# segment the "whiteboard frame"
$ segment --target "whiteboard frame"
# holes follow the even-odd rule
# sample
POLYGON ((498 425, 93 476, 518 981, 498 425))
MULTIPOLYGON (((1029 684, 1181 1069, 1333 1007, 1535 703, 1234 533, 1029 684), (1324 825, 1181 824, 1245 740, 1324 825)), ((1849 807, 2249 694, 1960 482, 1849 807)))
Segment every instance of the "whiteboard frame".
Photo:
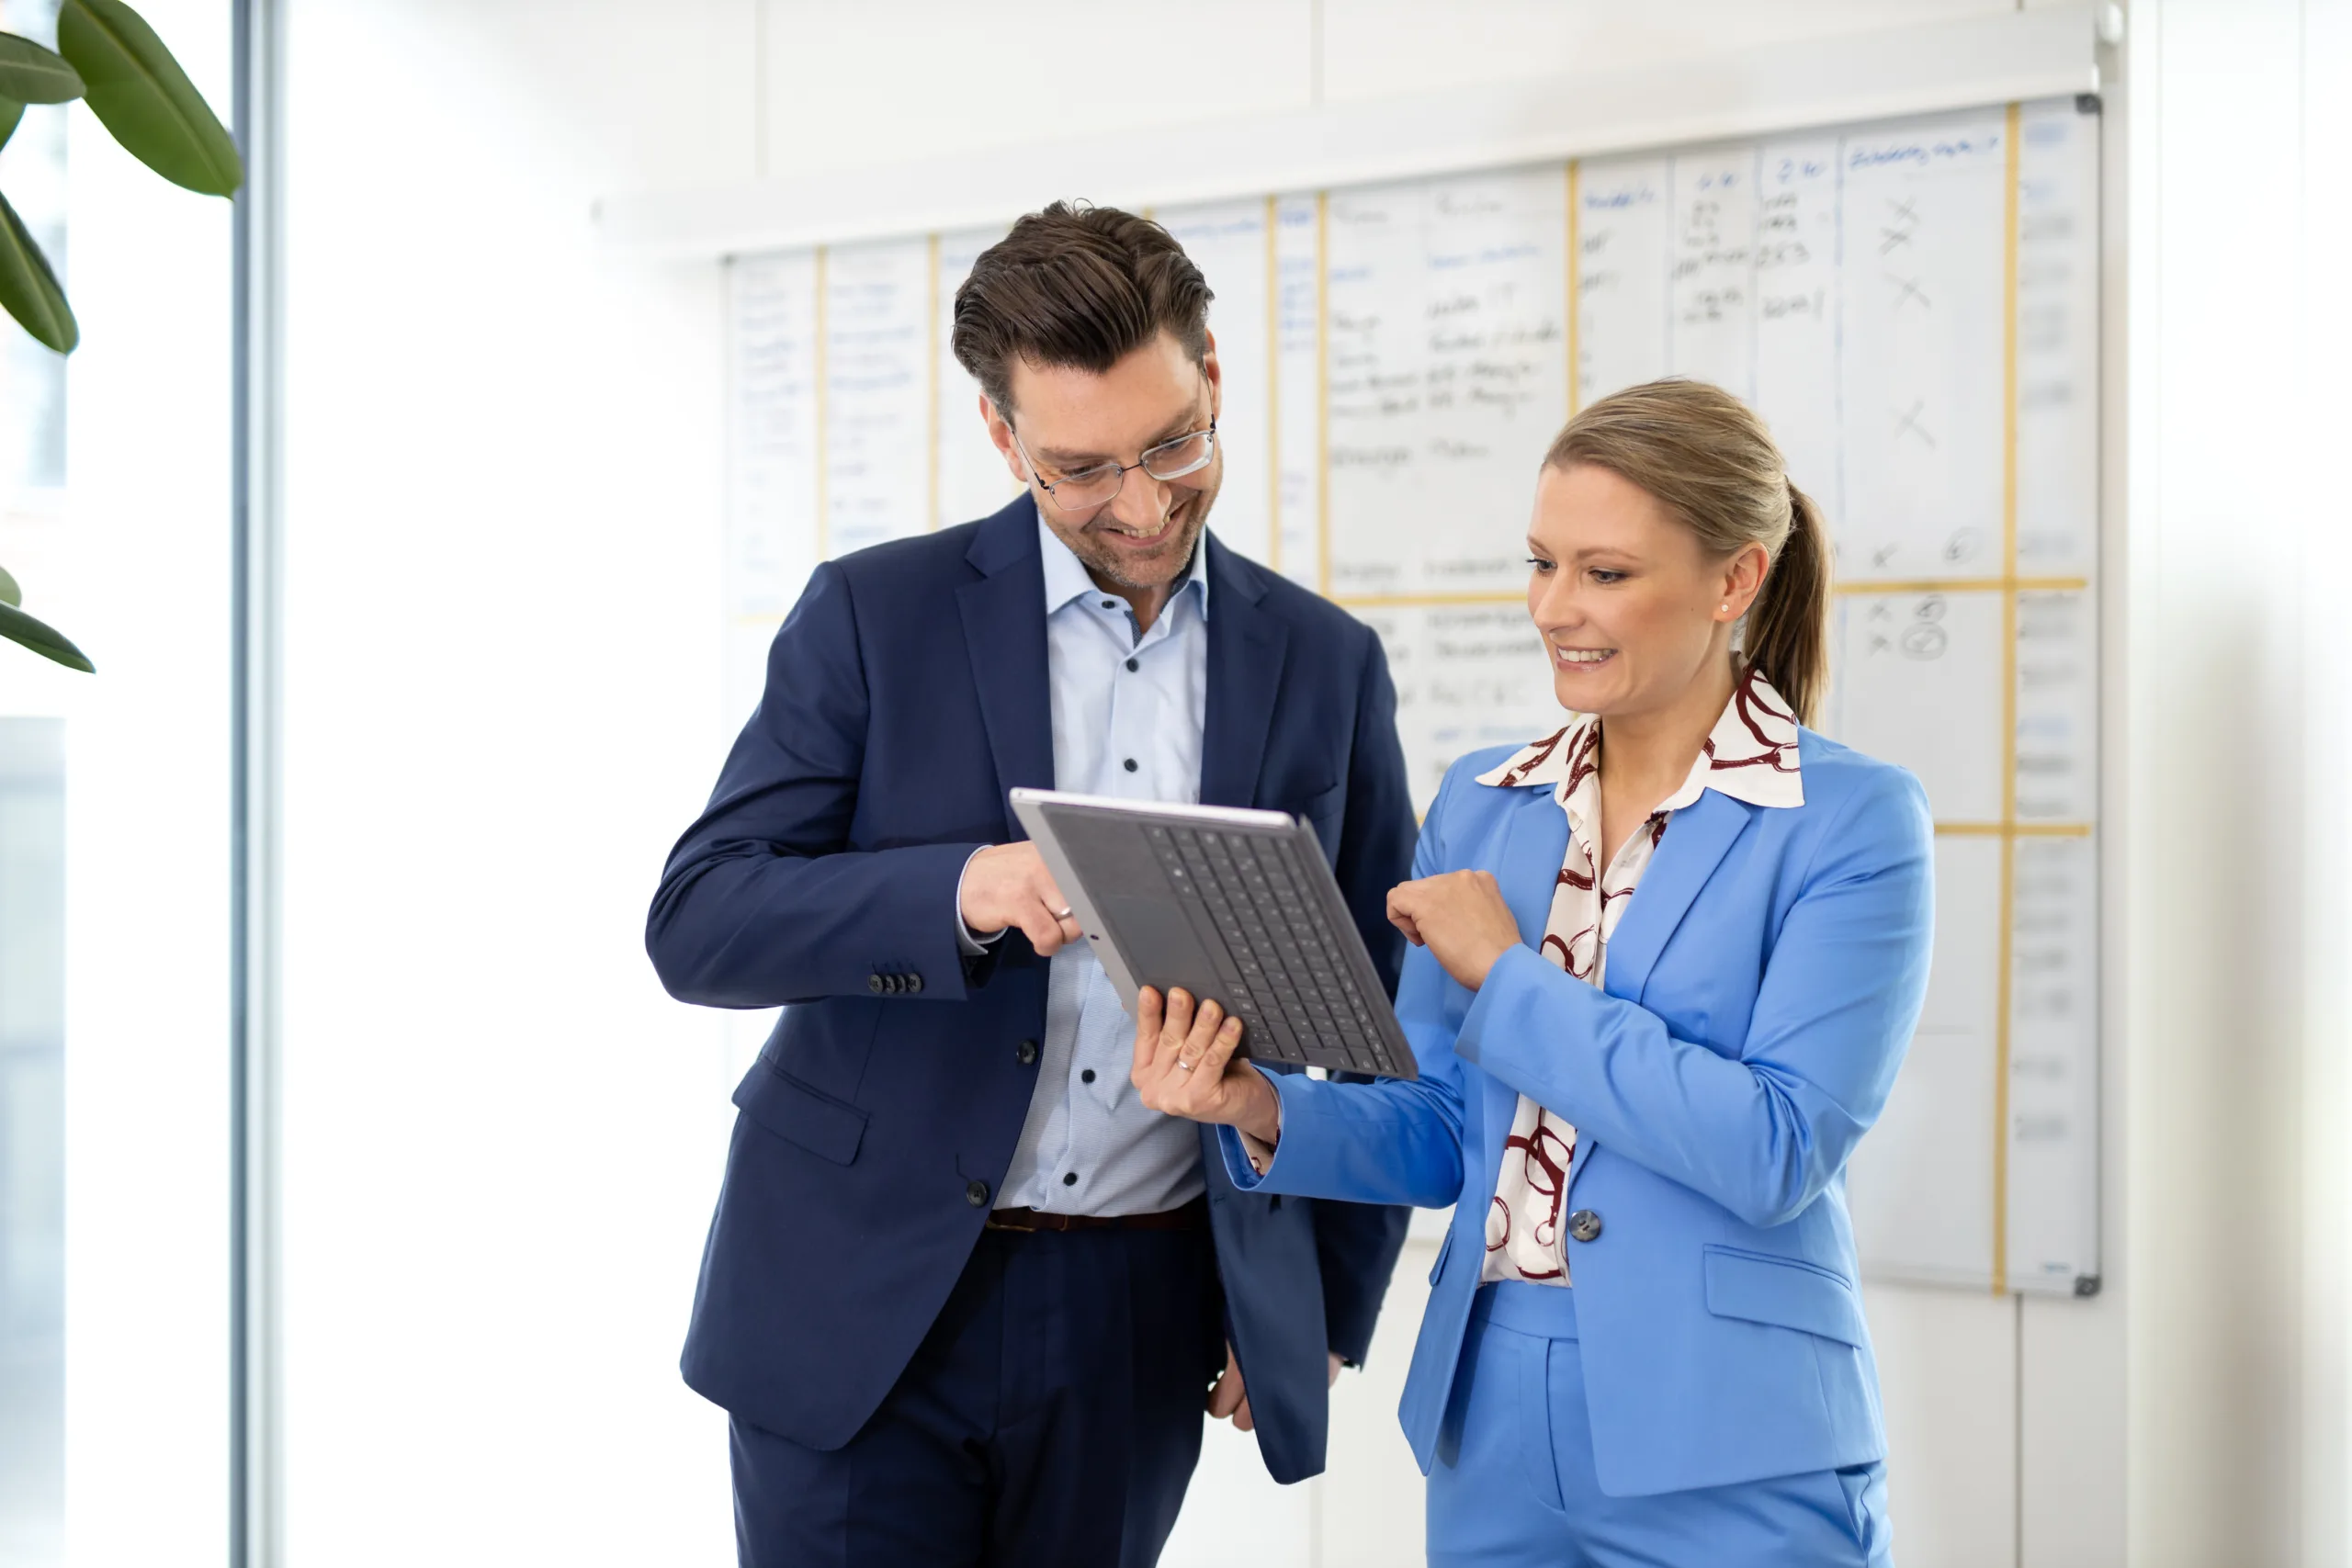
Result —
POLYGON ((595 203, 592 219, 605 242, 650 256, 695 259, 1001 224, 1058 194, 1141 209, 1219 199, 1237 192, 1322 189, 2074 95, 2098 93, 2101 6, 2043 6, 1898 28, 1696 54, 1662 63, 1114 133, 779 179, 613 196, 595 203))

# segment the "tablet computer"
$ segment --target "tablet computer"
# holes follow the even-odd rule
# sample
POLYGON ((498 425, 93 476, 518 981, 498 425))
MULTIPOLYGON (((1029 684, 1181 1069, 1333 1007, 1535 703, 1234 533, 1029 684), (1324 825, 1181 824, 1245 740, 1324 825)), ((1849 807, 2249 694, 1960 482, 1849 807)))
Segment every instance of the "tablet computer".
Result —
POLYGON ((1216 1000, 1245 1023, 1238 1054, 1261 1059, 1401 1078, 1417 1077, 1416 1061, 1311 827, 1280 812, 1150 803, 1016 787, 1009 797, 1131 1015, 1140 987, 1182 987, 1197 998, 1216 1000))

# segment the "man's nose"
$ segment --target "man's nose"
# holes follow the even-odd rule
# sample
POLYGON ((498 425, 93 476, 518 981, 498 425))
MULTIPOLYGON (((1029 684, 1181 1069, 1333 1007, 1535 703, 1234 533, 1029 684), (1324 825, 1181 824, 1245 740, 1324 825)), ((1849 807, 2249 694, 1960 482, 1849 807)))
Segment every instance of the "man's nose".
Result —
POLYGON ((1128 471, 1118 493, 1107 509, 1121 525, 1130 528, 1147 532, 1157 526, 1168 511, 1170 487, 1138 467, 1128 471))

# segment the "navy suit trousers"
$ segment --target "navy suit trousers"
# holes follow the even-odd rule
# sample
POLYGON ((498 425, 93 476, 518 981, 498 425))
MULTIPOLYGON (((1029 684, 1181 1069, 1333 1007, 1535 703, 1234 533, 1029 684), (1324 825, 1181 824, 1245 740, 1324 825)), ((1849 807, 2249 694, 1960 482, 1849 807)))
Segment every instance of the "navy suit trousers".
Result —
POLYGON ((731 1443, 740 1559, 746 1568, 881 1568, 898 1564, 1146 1567, 1156 1561, 1180 1509, 1202 1442, 1204 1389, 1225 1364, 1221 1299, 1209 1233, 1126 1230, 1026 1234, 985 1230, 946 1304, 878 1410, 842 1448, 813 1450, 734 1416, 731 1443))

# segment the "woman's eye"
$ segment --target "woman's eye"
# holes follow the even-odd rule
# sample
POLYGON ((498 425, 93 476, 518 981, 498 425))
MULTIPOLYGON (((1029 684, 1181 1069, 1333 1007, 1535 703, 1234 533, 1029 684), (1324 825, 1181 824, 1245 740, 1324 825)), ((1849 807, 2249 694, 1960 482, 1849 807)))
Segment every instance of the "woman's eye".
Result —
POLYGON ((1624 580, 1626 574, 1623 572, 1605 569, 1594 569, 1591 574, 1595 581, 1606 585, 1613 584, 1624 580))
POLYGON ((1527 563, 1534 572, 1541 573, 1553 570, 1553 563, 1535 558, 1529 558, 1527 563))

